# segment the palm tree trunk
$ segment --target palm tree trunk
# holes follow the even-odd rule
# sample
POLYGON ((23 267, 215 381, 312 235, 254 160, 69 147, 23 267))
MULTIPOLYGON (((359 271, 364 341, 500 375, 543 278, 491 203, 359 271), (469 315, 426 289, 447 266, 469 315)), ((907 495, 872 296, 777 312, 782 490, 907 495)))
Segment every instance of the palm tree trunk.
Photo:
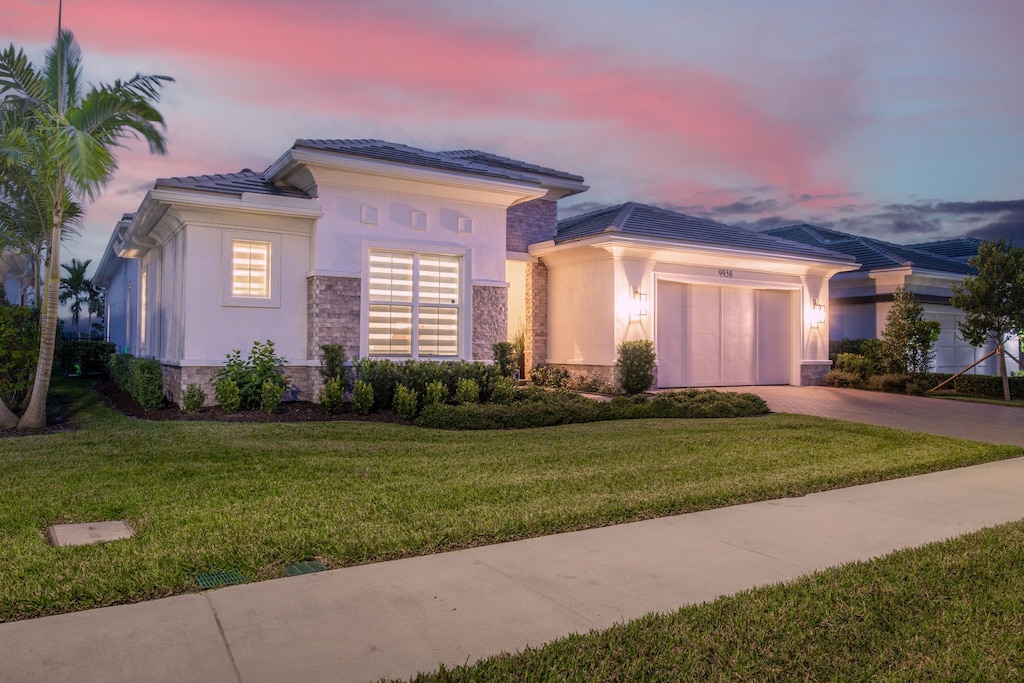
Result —
MULTIPOLYGON (((45 297, 42 302, 40 326, 40 343, 38 361, 30 401, 17 425, 18 429, 38 429, 46 426, 46 403, 54 359, 60 279, 60 257, 61 227, 63 219, 61 193, 59 189, 53 211, 53 226, 47 251, 47 262, 45 281, 45 297)), ((58 187, 63 188, 63 177, 58 187)))
POLYGON ((10 410, 2 399, 0 399, 0 428, 9 429, 16 427, 18 424, 18 417, 10 410))

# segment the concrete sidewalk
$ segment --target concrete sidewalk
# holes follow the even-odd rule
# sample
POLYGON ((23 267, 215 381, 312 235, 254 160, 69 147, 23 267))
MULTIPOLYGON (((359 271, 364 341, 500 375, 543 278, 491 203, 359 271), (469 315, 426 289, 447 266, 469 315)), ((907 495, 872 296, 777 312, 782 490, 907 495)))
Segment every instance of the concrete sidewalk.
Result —
POLYGON ((1024 457, 1012 460, 809 495, 442 554, 243 585, 142 603, 0 625, 0 680, 9 681, 113 682, 118 681, 371 681, 383 677, 408 677, 443 663, 449 666, 627 620, 652 611, 666 611, 763 584, 787 580, 817 569, 934 541, 1024 517, 1024 457))

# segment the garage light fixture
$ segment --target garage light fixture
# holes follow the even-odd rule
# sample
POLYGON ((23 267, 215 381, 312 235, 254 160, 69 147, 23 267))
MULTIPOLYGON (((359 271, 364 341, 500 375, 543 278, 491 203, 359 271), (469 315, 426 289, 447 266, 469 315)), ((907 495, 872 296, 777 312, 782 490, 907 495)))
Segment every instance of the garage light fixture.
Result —
POLYGON ((647 294, 642 292, 635 288, 632 293, 632 316, 635 320, 648 314, 647 294))
POLYGON ((810 324, 814 327, 819 327, 824 324, 826 318, 825 307, 824 305, 820 303, 818 299, 814 299, 813 302, 810 315, 810 324))

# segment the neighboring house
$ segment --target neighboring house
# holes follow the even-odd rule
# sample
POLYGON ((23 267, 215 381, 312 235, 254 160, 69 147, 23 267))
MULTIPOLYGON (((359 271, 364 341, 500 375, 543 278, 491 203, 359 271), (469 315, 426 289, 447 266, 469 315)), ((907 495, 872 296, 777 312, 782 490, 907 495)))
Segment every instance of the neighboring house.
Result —
POLYGON ((0 282, 6 295, 6 302, 17 305, 30 305, 34 304, 32 259, 29 255, 12 251, 5 250, 0 253, 0 282))
POLYGON ((120 221, 99 266, 97 280, 108 288, 108 335, 121 349, 162 361, 167 394, 178 403, 187 384, 198 381, 212 398, 210 379, 234 348, 246 353, 255 340, 273 339, 301 399, 314 400, 319 383, 320 344, 341 343, 351 357, 491 360, 492 345, 523 326, 528 367, 550 362, 605 380, 612 379, 617 343, 630 339, 655 339, 659 358, 658 381, 662 387, 769 383, 814 384, 829 368, 825 312, 831 276, 858 267, 849 255, 630 203, 557 223, 557 200, 587 190, 583 177, 475 150, 434 152, 377 140, 299 140, 265 171, 157 180, 137 210, 120 221))
MULTIPOLYGON (((988 354, 994 347, 976 348, 960 338, 956 323, 964 319, 963 313, 950 305, 951 287, 977 271, 966 262, 977 253, 979 240, 964 238, 904 246, 807 224, 802 224, 764 231, 771 235, 851 255, 861 267, 856 271, 837 274, 831 281, 830 336, 834 340, 845 339, 878 338, 883 332, 896 287, 903 286, 921 301, 926 319, 941 323, 941 333, 935 347, 936 353, 933 370, 939 372, 958 372, 988 354)), ((993 357, 978 365, 972 372, 979 374, 998 374, 997 360, 993 357)), ((1019 340, 1013 340, 1006 347, 1019 358, 1019 340)), ((1018 365, 1008 358, 1008 371, 1018 370, 1018 365)))

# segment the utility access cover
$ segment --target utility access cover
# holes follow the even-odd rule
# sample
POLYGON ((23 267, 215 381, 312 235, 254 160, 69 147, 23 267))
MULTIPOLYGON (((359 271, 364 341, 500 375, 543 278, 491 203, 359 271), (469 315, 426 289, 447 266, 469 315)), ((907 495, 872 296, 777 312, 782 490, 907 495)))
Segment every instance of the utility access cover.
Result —
POLYGON ((236 584, 245 583, 246 579, 245 575, 236 570, 227 570, 196 574, 194 578, 199 586, 207 589, 236 584))
POLYGON ((70 524, 51 525, 47 530, 47 537, 53 546, 79 546, 122 539, 131 537, 134 532, 125 520, 118 521, 106 521, 70 524))

